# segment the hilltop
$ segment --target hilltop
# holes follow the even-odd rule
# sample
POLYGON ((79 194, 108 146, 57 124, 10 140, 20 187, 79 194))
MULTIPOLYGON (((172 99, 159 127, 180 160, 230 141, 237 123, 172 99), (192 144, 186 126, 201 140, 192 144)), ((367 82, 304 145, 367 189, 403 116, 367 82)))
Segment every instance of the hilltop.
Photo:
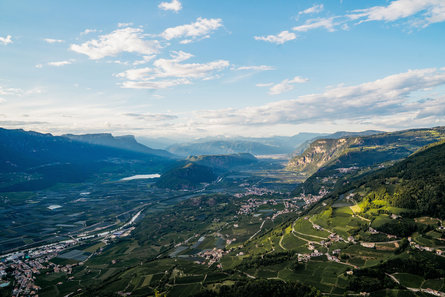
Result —
POLYGON ((237 167, 256 163, 259 161, 252 154, 246 153, 236 153, 238 154, 222 155, 211 155, 191 156, 187 158, 188 161, 196 163, 202 165, 216 168, 229 170, 229 169, 233 170, 237 167))
POLYGON ((302 154, 297 156, 290 160, 287 166, 288 170, 294 171, 306 177, 305 182, 295 190, 295 193, 304 193, 317 194, 322 189, 331 190, 357 175, 366 174, 372 171, 392 164, 396 161, 403 159, 407 157, 422 147, 429 144, 445 139, 445 127, 437 127, 429 129, 415 129, 371 135, 370 136, 350 137, 335 139, 320 139, 313 142, 302 154))
POLYGON ((172 154, 164 150, 157 149, 153 149, 142 144, 136 141, 135 137, 133 135, 115 136, 109 133, 101 133, 97 134, 87 134, 81 135, 65 134, 61 136, 77 141, 92 144, 99 145, 121 149, 136 152, 155 155, 165 157, 173 157, 172 154))
POLYGON ((197 163, 188 162, 184 165, 182 164, 173 168, 162 174, 158 181, 156 182, 156 186, 160 188, 177 189, 185 189, 190 190, 202 186, 203 183, 209 183, 215 181, 217 177, 213 170, 209 167, 196 164, 197 163))

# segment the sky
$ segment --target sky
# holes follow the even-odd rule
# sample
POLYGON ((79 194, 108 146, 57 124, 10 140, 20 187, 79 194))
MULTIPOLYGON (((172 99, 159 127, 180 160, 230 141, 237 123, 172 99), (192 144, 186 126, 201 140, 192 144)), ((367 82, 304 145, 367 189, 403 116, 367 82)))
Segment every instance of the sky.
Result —
POLYGON ((228 0, 79 0, 73 1, 39 0, 0 0, 0 128, 23 129, 56 134, 71 133, 78 134, 108 132, 117 135, 131 134, 139 136, 158 137, 255 136, 292 135, 302 132, 358 131, 372 129, 389 131, 412 128, 445 125, 445 1, 441 0, 335 0, 323 1, 293 0, 260 0, 250 1, 228 0))

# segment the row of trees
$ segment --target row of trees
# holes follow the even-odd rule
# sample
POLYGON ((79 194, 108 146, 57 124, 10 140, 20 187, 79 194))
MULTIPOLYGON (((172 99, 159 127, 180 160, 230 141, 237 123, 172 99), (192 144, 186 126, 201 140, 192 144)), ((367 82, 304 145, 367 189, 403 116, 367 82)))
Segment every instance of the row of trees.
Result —
POLYGON ((219 292, 207 290, 194 295, 194 297, 232 297, 236 296, 251 297, 317 297, 322 296, 320 292, 314 288, 300 283, 296 283, 292 282, 288 283, 277 280, 252 280, 248 281, 242 281, 238 282, 232 286, 222 286, 219 291, 219 292))

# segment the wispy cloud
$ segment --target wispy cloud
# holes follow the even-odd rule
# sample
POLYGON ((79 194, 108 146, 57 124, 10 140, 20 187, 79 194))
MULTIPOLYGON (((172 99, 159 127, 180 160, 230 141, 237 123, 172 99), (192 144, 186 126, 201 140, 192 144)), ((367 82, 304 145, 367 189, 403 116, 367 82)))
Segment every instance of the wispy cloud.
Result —
POLYGON ((277 44, 282 44, 289 41, 296 39, 296 34, 293 33, 288 31, 283 31, 276 35, 259 36, 255 36, 254 38, 255 40, 259 40, 277 44))
POLYGON ((62 43, 65 41, 60 39, 45 38, 44 41, 50 44, 58 43, 62 43))
POLYGON ((134 64, 135 66, 145 64, 149 62, 155 58, 157 56, 155 55, 152 55, 148 56, 144 56, 143 55, 142 60, 138 60, 133 62, 133 66, 134 64))
POLYGON ((308 80, 307 78, 303 78, 299 76, 295 76, 294 78, 290 79, 286 79, 281 82, 277 84, 273 84, 270 88, 269 90, 269 94, 274 95, 279 95, 279 94, 293 90, 295 88, 295 84, 299 84, 307 82, 308 80))
POLYGON ((150 55, 158 53, 161 47, 160 43, 156 40, 146 40, 143 31, 143 29, 139 28, 126 27, 124 28, 115 30, 109 34, 99 36, 99 39, 94 39, 81 44, 71 44, 70 49, 78 53, 86 55, 91 59, 96 60, 109 56, 115 56, 124 52, 141 54, 146 55, 150 55))
POLYGON ((172 0, 171 2, 161 2, 158 6, 159 9, 165 10, 169 10, 173 11, 177 13, 178 12, 182 9, 182 5, 180 1, 176 0, 172 0))
POLYGON ((65 61, 60 61, 48 62, 48 65, 51 66, 59 67, 72 64, 74 62, 71 60, 67 60, 65 61))
POLYGON ((203 18, 199 17, 195 22, 189 24, 168 28, 159 35, 167 40, 170 40, 178 38, 189 38, 185 40, 188 43, 198 38, 208 38, 209 34, 223 26, 222 19, 211 19, 203 18))
POLYGON ((127 79, 120 85, 124 88, 149 89, 162 89, 180 85, 184 85, 191 84, 193 80, 197 79, 206 80, 214 77, 214 72, 218 72, 230 66, 229 62, 225 60, 219 60, 207 63, 192 63, 188 64, 183 62, 193 57, 193 55, 182 51, 177 52, 172 52, 171 59, 158 59, 153 62, 154 67, 150 67, 135 69, 131 69, 116 75, 117 77, 127 79))
POLYGON ((82 35, 89 35, 87 34, 98 32, 98 30, 96 29, 85 29, 84 31, 79 34, 82 35))
POLYGON ((321 28, 323 28, 330 32, 336 31, 335 30, 336 26, 341 24, 340 23, 340 22, 336 23, 335 21, 336 17, 332 17, 328 18, 319 18, 307 20, 303 25, 296 26, 291 29, 298 32, 306 32, 310 30, 321 28))
POLYGON ((0 37, 0 43, 4 45, 7 45, 13 43, 12 38, 12 36, 10 35, 5 36, 7 37, 0 37))
MULTIPOLYGON (((307 32, 316 29, 324 29, 329 32, 333 32, 339 30, 349 30, 351 24, 360 24, 364 22, 376 21, 393 22, 406 19, 409 26, 413 27, 424 28, 432 24, 445 21, 445 1, 441 0, 395 0, 390 2, 387 6, 375 6, 368 8, 354 10, 343 15, 313 18, 307 20, 302 24, 293 27, 292 30, 298 32, 307 32)), ((253 37, 257 40, 260 40, 278 44, 282 44, 291 40, 296 39, 296 34, 288 31, 282 31, 279 35, 257 36, 253 37)), ((324 10, 323 4, 318 4, 299 12, 297 18, 302 15, 319 13, 324 10)))
POLYGON ((156 113, 158 114, 152 113, 126 113, 125 115, 129 117, 131 117, 142 120, 150 122, 154 122, 165 121, 173 120, 178 118, 178 116, 172 114, 162 113, 164 114, 156 113))
POLYGON ((19 95, 23 94, 24 91, 22 89, 14 88, 7 88, 0 86, 0 95, 6 96, 13 95, 19 95))
POLYGON ((392 2, 386 6, 374 6, 370 8, 355 10, 347 16, 353 20, 360 20, 361 22, 370 21, 382 21, 391 22, 410 17, 415 16, 418 18, 411 23, 418 26, 425 27, 431 24, 445 21, 445 2, 441 0, 397 0, 392 2))
POLYGON ((130 23, 118 23, 118 28, 128 27, 133 26, 133 23, 129 22, 130 23))
POLYGON ((316 4, 311 7, 299 12, 298 15, 311 14, 319 13, 323 11, 324 7, 324 5, 322 4, 316 4))
POLYGON ((250 66, 243 66, 235 67, 234 70, 241 71, 245 70, 260 71, 266 71, 275 70, 275 67, 266 65, 252 65, 250 66))
POLYGON ((0 95, 3 96, 21 96, 28 95, 39 94, 43 92, 43 90, 39 88, 35 88, 27 90, 26 90, 19 88, 13 88, 0 86, 0 95))

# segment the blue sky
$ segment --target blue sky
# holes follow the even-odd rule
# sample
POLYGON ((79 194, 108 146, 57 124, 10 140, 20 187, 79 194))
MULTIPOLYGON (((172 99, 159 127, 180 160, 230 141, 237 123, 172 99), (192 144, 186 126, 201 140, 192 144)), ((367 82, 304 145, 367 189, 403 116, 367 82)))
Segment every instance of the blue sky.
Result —
POLYGON ((143 136, 198 137, 216 135, 247 136, 292 135, 303 131, 320 132, 374 129, 388 130, 445 125, 445 4, 444 0, 342 1, 249 1, 219 0, 45 1, 35 0, 23 1, 1 0, 0 8, 0 127, 21 128, 58 134, 108 132, 143 136))

